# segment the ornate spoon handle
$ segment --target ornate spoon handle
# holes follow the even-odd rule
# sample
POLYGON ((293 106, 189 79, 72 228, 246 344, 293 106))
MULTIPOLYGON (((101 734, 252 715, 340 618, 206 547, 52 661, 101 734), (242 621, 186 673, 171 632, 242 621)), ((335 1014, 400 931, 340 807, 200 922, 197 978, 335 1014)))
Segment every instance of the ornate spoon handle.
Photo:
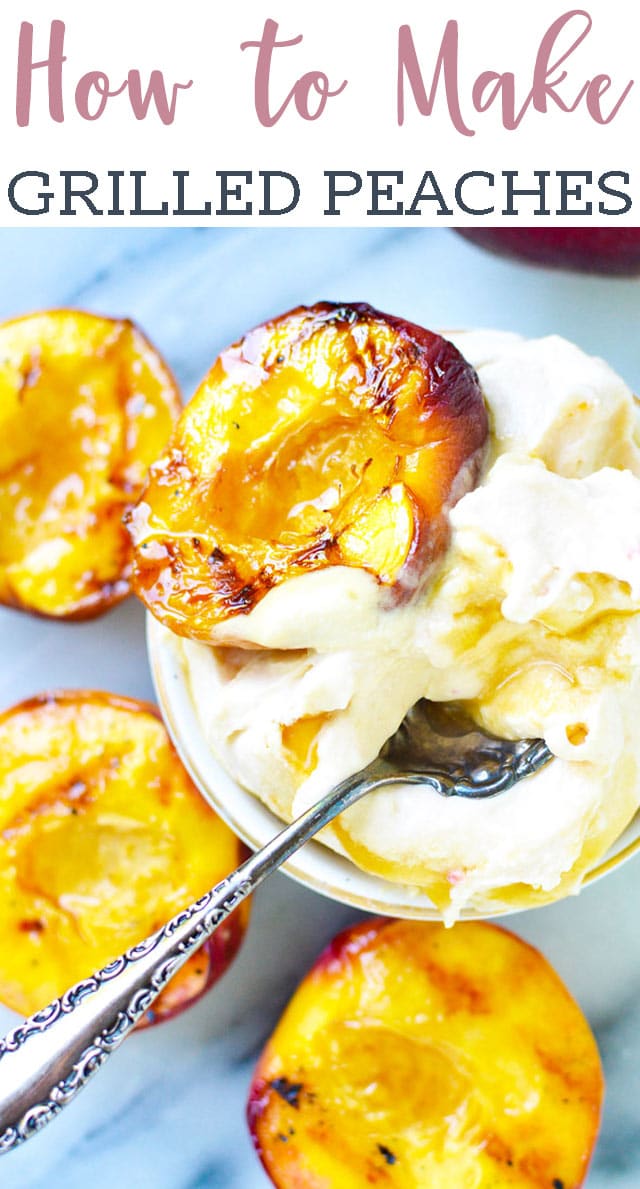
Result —
POLYGON ((370 790, 394 781, 383 764, 375 764, 347 779, 199 900, 167 923, 164 927, 13 1029, 0 1043, 0 1153, 10 1151, 37 1132, 67 1105, 128 1035, 154 1001, 169 979, 257 886, 332 819, 370 790))

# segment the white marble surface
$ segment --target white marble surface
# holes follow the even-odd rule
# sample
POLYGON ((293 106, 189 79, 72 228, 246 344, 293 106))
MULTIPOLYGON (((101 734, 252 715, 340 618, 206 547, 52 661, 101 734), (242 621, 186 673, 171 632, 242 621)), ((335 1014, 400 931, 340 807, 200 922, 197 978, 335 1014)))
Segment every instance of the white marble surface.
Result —
MULTIPOLYGON (((322 298, 362 300, 434 326, 492 325, 534 334, 558 331, 607 358, 635 385, 640 387, 640 283, 583 279, 506 263, 474 250, 449 231, 28 231, 0 232, 0 318, 39 307, 68 304, 137 318, 164 351, 189 395, 218 350, 253 323, 300 301, 322 298)), ((105 1189, 116 1184, 137 1189, 266 1189, 267 1181, 251 1149, 244 1121, 244 1101, 254 1059, 295 983, 328 938, 355 914, 276 876, 258 895, 249 935, 236 965, 204 1001, 175 1021, 130 1040, 56 1124, 1 1162, 0 1184, 7 1189, 105 1189)), ((635 861, 570 902, 511 918, 511 926, 543 949, 586 1009, 600 1041, 609 1086, 603 1128, 588 1189, 637 1189, 640 1184, 640 861, 635 861)), ((151 695, 140 608, 132 601, 94 624, 62 626, 0 611, 0 707, 51 686, 95 686, 143 697, 151 695)), ((9 1027, 15 1018, 0 1008, 0 1030, 9 1027)))

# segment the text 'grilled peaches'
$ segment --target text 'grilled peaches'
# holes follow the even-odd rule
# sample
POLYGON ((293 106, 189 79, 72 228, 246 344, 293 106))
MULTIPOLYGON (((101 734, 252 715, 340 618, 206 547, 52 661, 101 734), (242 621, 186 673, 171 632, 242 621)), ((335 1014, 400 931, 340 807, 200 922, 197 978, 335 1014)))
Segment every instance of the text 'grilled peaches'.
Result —
POLYGON ((449 931, 437 924, 379 920, 362 923, 335 939, 297 990, 260 1060, 251 1089, 248 1112, 254 1142, 268 1174, 279 1189, 360 1189, 365 1185, 421 1189, 574 1189, 583 1184, 598 1129, 602 1095, 602 1076, 596 1044, 581 1010, 543 957, 511 933, 484 923, 459 924, 449 931))
POLYGON ((148 467, 165 446, 180 408, 179 394, 167 366, 137 328, 129 323, 63 309, 25 317, 0 325, 0 602, 48 616, 78 618, 93 616, 128 595, 131 545, 121 517, 139 496, 148 467))
MULTIPOLYGON (((243 857, 242 845, 198 794, 172 747, 160 718, 151 706, 117 696, 92 692, 68 692, 40 696, 0 715, 0 1002, 27 1016, 159 927, 236 867, 243 857)), ((172 1015, 200 996, 225 969, 240 945, 247 917, 241 906, 211 941, 176 974, 155 1005, 148 1022, 172 1015)))
POLYGON ((488 429, 487 416, 476 375, 453 345, 438 335, 363 305, 320 304, 301 308, 261 325, 221 355, 180 419, 169 451, 151 470, 145 494, 128 519, 135 548, 134 587, 156 616, 175 632, 207 641, 215 625, 237 614, 249 612, 269 589, 294 576, 336 564, 365 568, 401 596, 411 592, 447 542, 447 510, 475 480, 488 429))

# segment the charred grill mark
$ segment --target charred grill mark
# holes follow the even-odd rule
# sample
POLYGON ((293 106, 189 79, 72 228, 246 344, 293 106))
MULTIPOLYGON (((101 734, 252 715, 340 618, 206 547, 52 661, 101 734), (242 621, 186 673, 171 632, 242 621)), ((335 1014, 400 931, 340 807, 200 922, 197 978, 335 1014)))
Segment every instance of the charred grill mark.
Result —
POLYGON ((545 1159, 545 1157, 539 1152, 532 1151, 522 1159, 517 1161, 516 1165, 518 1172, 530 1182, 537 1189, 545 1189, 550 1183, 553 1185, 550 1174, 549 1163, 549 1158, 545 1159))
MULTIPOLYGON (((298 565, 303 568, 316 568, 319 562, 325 559, 329 559, 333 552, 337 550, 337 544, 336 540, 333 536, 329 537, 323 536, 306 548, 296 553, 295 558, 298 565)), ((322 529, 318 531, 323 532, 327 530, 322 529)))
POLYGON ((34 818, 64 813, 74 816, 87 809, 95 802, 95 787, 110 780, 113 773, 117 771, 123 756, 105 749, 88 761, 82 768, 71 775, 66 783, 62 783, 56 778, 42 784, 37 793, 2 829, 2 837, 7 839, 31 827, 34 818))
POLYGON ((484 1153, 496 1163, 515 1170, 518 1176, 526 1179, 526 1183, 533 1189, 565 1189, 564 1182, 559 1178, 550 1178, 548 1162, 540 1152, 531 1152, 519 1158, 514 1150, 499 1136, 495 1134, 488 1134, 484 1146, 484 1153))
POLYGON ((151 607, 168 602, 174 609, 180 619, 188 614, 190 606, 206 615, 208 605, 224 607, 232 614, 248 613, 259 598, 274 582, 268 574, 260 573, 249 580, 239 572, 233 560, 220 547, 214 546, 204 557, 204 544, 200 537, 189 539, 197 559, 198 569, 194 571, 193 558, 189 557, 182 542, 177 538, 166 537, 161 544, 154 542, 154 557, 143 551, 143 542, 138 548, 136 570, 137 588, 145 591, 145 600, 151 607))
POLYGON ((299 1110, 300 1106, 300 1097, 303 1087, 303 1083, 294 1083, 290 1081, 285 1077, 280 1077, 275 1079, 271 1080, 269 1084, 276 1094, 295 1110, 299 1110))
POLYGON ((183 451, 176 447, 172 447, 166 457, 154 463, 150 469, 150 473, 154 481, 163 486, 175 487, 176 484, 183 481, 190 482, 193 477, 183 451))
POLYGON ((215 599, 235 613, 246 613, 255 603, 263 583, 260 575, 248 581, 239 572, 232 559, 219 548, 215 547, 206 558, 213 585, 209 592, 211 598, 215 599))
POLYGON ((542 1049, 538 1046, 535 1051, 537 1059, 544 1070, 552 1077, 559 1080, 568 1090, 579 1093, 583 1088, 583 1084, 581 1073, 572 1071, 566 1068, 564 1064, 555 1056, 542 1049))
POLYGON ((216 546, 212 549, 207 558, 208 564, 213 568, 219 567, 227 561, 227 556, 222 549, 216 546))
POLYGON ((20 371, 21 381, 20 386, 17 392, 17 398, 19 403, 23 403, 27 390, 35 386, 42 377, 42 354, 41 350, 38 346, 34 346, 31 350, 29 357, 23 361, 20 371))
POLYGON ((254 604, 257 598, 257 592, 255 586, 247 582, 240 590, 230 595, 224 600, 229 608, 234 611, 241 612, 248 612, 254 604))
POLYGON ((12 462, 6 467, 0 470, 0 483, 7 483, 18 476, 24 475, 29 476, 38 464, 39 459, 37 454, 34 453, 26 457, 22 457, 12 462))
POLYGON ((491 1000, 480 986, 458 971, 447 969, 433 961, 425 960, 424 966, 430 982, 445 998, 447 1012, 465 1011, 471 1014, 491 1014, 491 1000))
POLYGON ((514 1156, 512 1148, 499 1136, 494 1134, 489 1134, 483 1147, 486 1155, 496 1162, 506 1165, 508 1167, 513 1167, 514 1163, 514 1156))
MULTIPOLYGON (((83 805, 87 805, 91 803, 92 797, 86 782, 81 778, 75 778, 66 791, 66 795, 70 801, 81 803, 83 805)), ((115 765, 111 760, 107 767, 111 770, 116 770, 119 765, 119 757, 113 757, 118 761, 115 765)))

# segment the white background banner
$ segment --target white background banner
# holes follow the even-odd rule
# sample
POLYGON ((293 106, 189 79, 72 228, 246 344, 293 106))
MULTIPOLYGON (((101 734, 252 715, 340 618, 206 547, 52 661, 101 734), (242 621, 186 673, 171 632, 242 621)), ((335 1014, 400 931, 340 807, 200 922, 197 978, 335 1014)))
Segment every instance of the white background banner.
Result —
POLYGON ((640 208, 637 155, 640 101, 637 9, 625 0, 591 0, 584 9, 549 0, 526 6, 495 0, 450 2, 406 0, 391 6, 356 0, 324 0, 323 5, 245 0, 230 6, 211 1, 113 0, 105 7, 72 0, 10 3, 0 13, 0 122, 3 147, 0 186, 0 223, 7 225, 282 225, 470 225, 508 223, 638 224, 640 208))

